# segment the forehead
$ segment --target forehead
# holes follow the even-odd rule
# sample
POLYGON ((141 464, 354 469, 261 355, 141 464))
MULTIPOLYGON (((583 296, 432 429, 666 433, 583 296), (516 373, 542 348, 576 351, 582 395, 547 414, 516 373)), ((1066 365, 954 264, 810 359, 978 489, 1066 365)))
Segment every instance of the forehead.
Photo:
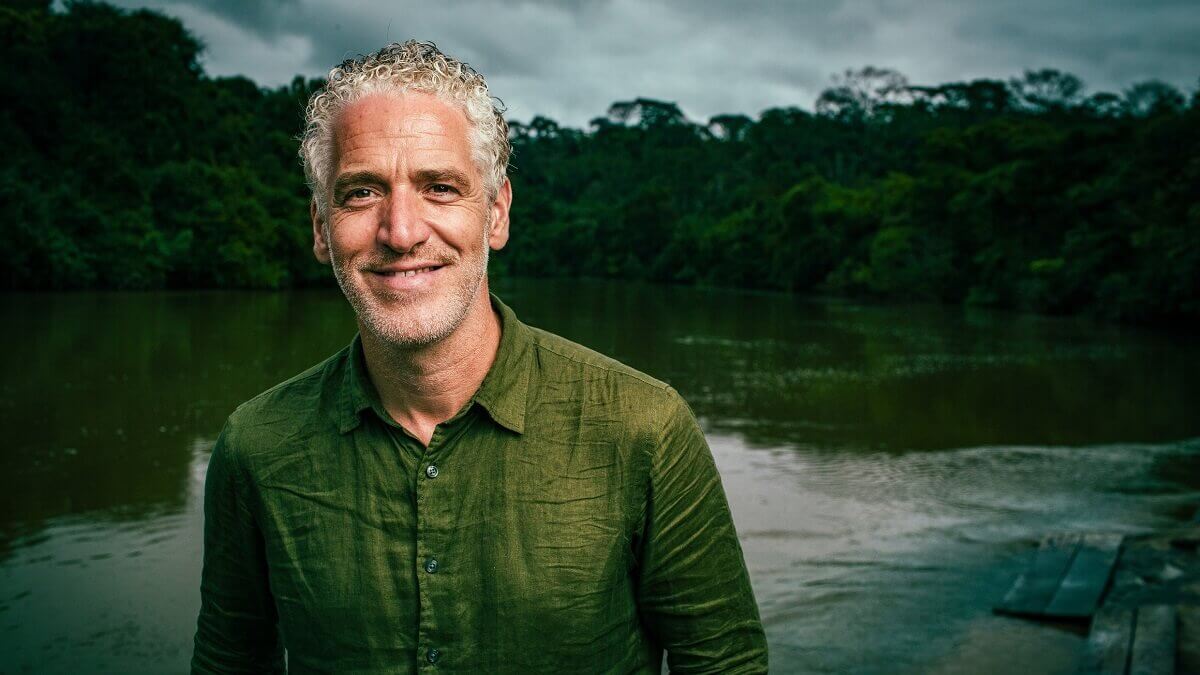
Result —
POLYGON ((334 148, 339 168, 346 169, 348 164, 418 158, 456 163, 470 162, 469 121, 461 109, 430 94, 417 92, 371 94, 346 106, 336 119, 334 127, 334 148))

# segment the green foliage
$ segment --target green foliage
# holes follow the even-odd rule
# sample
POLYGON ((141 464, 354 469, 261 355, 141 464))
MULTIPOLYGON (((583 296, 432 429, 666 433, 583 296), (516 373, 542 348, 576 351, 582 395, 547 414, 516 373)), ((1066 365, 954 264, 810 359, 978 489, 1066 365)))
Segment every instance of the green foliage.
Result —
POLYGON ((1078 77, 1052 70, 1031 71, 1008 82, 988 80, 916 88, 894 71, 869 68, 848 72, 818 100, 817 115, 794 109, 768 109, 758 120, 722 114, 701 125, 687 121, 673 105, 643 99, 617 104, 585 134, 538 119, 528 127, 514 124, 517 168, 513 178, 518 201, 532 192, 533 206, 517 209, 511 249, 501 253, 506 273, 526 275, 582 275, 858 294, 894 299, 960 302, 1054 313, 1086 312, 1127 321, 1200 319, 1200 207, 1195 186, 1200 184, 1200 102, 1156 81, 1136 85, 1124 95, 1085 94, 1078 77))
POLYGON ((202 45, 177 21, 147 10, 127 11, 93 2, 66 2, 60 12, 46 2, 21 2, 0 7, 0 95, 7 103, 0 115, 0 136, 8 155, 0 175, 0 208, 9 216, 0 227, 0 250, 7 273, 0 278, 6 288, 278 287, 324 281, 328 274, 306 251, 310 235, 306 190, 298 169, 293 132, 299 128, 299 106, 318 83, 299 81, 278 90, 264 90, 244 78, 208 79, 198 63, 202 45))
MULTIPOLYGON (((510 122, 514 201, 510 245, 492 258, 492 274, 597 277, 857 294, 890 299, 959 302, 1059 313, 1085 312, 1132 321, 1194 321, 1200 317, 1200 96, 1157 81, 1140 82, 1121 93, 1087 93, 1077 77, 1054 70, 1031 70, 1016 78, 915 86, 896 71, 869 67, 844 73, 816 102, 816 112, 776 107, 758 116, 720 115, 696 124, 674 103, 644 98, 617 102, 582 131, 543 117, 510 122)), ((287 86, 267 90, 244 78, 208 78, 198 64, 202 45, 176 21, 150 11, 126 11, 95 2, 28 0, 0 5, 0 140, 7 153, 0 171, 0 257, 3 288, 282 287, 329 283, 329 271, 312 260, 307 190, 295 154, 303 104, 321 82, 298 77, 287 86)))

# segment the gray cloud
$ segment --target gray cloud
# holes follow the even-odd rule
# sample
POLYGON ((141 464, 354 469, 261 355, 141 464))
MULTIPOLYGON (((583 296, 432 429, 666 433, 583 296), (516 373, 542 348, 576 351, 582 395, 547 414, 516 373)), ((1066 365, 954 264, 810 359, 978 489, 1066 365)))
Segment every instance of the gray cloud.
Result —
POLYGON ((205 67, 214 75, 244 74, 264 85, 284 84, 297 73, 317 77, 345 58, 373 50, 391 40, 431 39, 446 51, 471 63, 488 76, 493 93, 507 102, 512 118, 527 120, 538 113, 578 127, 605 111, 611 102, 643 96, 675 101, 695 120, 726 112, 758 113, 771 106, 810 106, 833 74, 867 65, 895 68, 917 83, 933 84, 982 77, 1009 78, 1033 68, 1054 67, 1079 75, 1094 90, 1123 90, 1135 81, 1158 78, 1191 91, 1200 73, 1200 13, 1193 0, 1120 1, 1098 0, 923 1, 919 0, 815 0, 808 2, 725 2, 714 0, 529 0, 505 3, 494 0, 453 0, 437 4, 383 0, 117 0, 126 7, 152 7, 178 17, 207 44, 205 67))

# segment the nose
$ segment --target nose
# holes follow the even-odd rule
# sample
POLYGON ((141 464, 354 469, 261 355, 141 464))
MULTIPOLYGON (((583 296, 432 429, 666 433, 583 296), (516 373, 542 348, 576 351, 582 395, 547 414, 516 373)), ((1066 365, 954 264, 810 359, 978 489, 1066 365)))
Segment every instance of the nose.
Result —
POLYGON ((398 253, 408 253, 428 239, 430 234, 430 229, 424 220, 419 197, 402 190, 394 190, 387 198, 381 211, 377 232, 377 243, 381 246, 392 249, 398 253))

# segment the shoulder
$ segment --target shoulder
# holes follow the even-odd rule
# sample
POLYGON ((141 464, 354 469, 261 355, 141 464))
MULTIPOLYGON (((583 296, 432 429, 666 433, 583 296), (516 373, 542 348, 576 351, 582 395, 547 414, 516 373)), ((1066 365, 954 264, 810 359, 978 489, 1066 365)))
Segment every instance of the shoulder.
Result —
POLYGON ((611 380, 631 387, 666 392, 671 390, 667 384, 616 360, 565 338, 541 329, 530 327, 537 356, 545 370, 566 372, 572 374, 582 374, 590 379, 611 380))
POLYGON ((652 434, 670 420, 678 418, 681 414, 690 416, 690 411, 681 396, 669 384, 582 345, 541 329, 532 328, 534 353, 539 372, 538 377, 541 388, 571 396, 584 405, 584 415, 589 409, 620 414, 627 425, 639 427, 652 434))
POLYGON ((293 438, 318 424, 330 424, 326 413, 340 390, 349 346, 328 358, 291 378, 272 387, 241 404, 229 417, 223 432, 225 443, 243 452, 248 448, 263 448, 284 439, 293 438))

